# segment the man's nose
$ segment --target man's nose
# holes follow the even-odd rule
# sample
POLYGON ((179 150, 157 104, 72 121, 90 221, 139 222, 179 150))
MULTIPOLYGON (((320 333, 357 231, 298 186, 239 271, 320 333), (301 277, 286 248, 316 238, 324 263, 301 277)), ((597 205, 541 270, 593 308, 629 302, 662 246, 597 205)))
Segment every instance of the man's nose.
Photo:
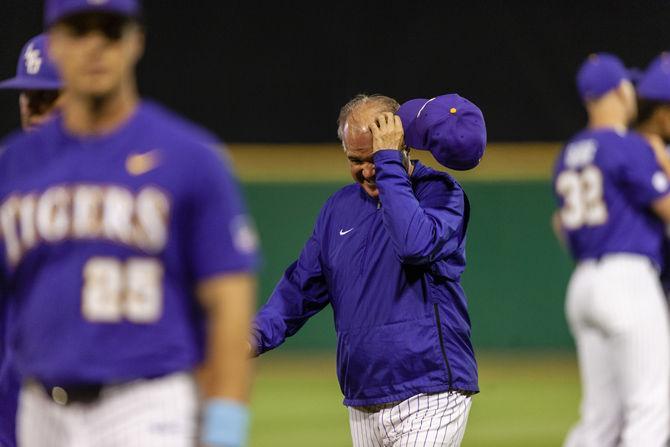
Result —
POLYGON ((375 175, 375 165, 371 163, 366 163, 363 167, 363 174, 365 178, 373 178, 375 175))
POLYGON ((94 29, 88 31, 85 36, 81 39, 85 40, 85 44, 87 49, 96 51, 101 49, 109 44, 109 40, 106 36, 101 30, 94 29))

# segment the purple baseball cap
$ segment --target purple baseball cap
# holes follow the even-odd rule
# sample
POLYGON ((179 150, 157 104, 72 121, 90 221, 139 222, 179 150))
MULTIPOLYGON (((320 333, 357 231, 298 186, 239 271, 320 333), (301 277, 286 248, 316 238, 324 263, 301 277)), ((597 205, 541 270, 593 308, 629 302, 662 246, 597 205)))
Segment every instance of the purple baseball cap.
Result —
POLYGON ((580 68, 576 76, 578 90, 580 95, 583 100, 593 100, 597 99, 618 86, 624 80, 634 81, 634 77, 630 70, 627 69, 618 57, 608 53, 598 53, 589 55, 580 68))
POLYGON ((486 145, 486 130, 484 118, 480 109, 471 102, 456 94, 448 94, 429 99, 413 99, 404 103, 396 113, 401 118, 405 134, 405 144, 412 148, 430 151, 437 161, 443 166, 457 170, 467 170, 476 167, 482 158, 486 145))
POLYGON ((136 18, 141 15, 141 8, 139 0, 45 0, 45 8, 44 21, 47 28, 53 25, 57 22, 69 16, 81 13, 90 12, 96 12, 109 13, 136 18))
POLYGON ((50 59, 47 52, 47 40, 46 35, 42 34, 29 40, 24 46, 21 52, 17 66, 16 77, 0 82, 0 89, 13 90, 58 90, 62 88, 62 84, 56 68, 50 59))
POLYGON ((670 53, 664 52, 652 61, 640 80, 637 85, 637 93, 639 98, 662 102, 670 102, 670 53))

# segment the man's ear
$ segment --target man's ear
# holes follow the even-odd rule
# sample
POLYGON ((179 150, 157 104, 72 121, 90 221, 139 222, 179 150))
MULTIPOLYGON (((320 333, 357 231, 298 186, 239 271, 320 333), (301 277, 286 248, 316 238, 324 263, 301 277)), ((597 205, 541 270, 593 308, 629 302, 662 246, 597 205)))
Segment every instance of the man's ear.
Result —
POLYGON ((659 127, 663 129, 663 133, 670 136, 670 104, 667 104, 660 107, 657 107, 652 117, 659 127))
POLYGON ((146 45, 146 35, 145 31, 143 27, 139 25, 133 25, 137 28, 133 30, 133 40, 134 38, 133 46, 133 58, 136 65, 143 56, 145 51, 146 45))
POLYGON ((624 82, 622 81, 619 85, 615 90, 620 100, 625 104, 627 100, 626 87, 624 82))

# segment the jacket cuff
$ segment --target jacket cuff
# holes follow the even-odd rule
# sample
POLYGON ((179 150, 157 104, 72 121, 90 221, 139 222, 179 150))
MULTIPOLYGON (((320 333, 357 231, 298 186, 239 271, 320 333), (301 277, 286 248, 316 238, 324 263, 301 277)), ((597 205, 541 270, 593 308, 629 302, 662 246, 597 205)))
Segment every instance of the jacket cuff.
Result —
POLYGON ((400 150, 392 149, 383 149, 378 151, 373 154, 373 158, 375 165, 379 163, 383 163, 389 161, 393 161, 402 162, 402 155, 400 150))

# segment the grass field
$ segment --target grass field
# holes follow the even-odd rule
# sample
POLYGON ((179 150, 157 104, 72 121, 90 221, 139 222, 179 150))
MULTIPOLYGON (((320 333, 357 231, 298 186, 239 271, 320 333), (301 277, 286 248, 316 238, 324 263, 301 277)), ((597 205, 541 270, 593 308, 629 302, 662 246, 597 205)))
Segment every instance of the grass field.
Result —
MULTIPOLYGON (((523 353, 506 354, 489 353, 479 355, 481 393, 475 396, 463 447, 539 447, 560 446, 567 430, 576 421, 579 396, 579 380, 573 354, 523 353)), ((335 375, 334 355, 316 354, 299 355, 280 351, 268 354, 257 362, 257 377, 252 404, 253 416, 251 447, 338 447, 351 445, 346 408, 341 403, 342 398, 335 375)))

